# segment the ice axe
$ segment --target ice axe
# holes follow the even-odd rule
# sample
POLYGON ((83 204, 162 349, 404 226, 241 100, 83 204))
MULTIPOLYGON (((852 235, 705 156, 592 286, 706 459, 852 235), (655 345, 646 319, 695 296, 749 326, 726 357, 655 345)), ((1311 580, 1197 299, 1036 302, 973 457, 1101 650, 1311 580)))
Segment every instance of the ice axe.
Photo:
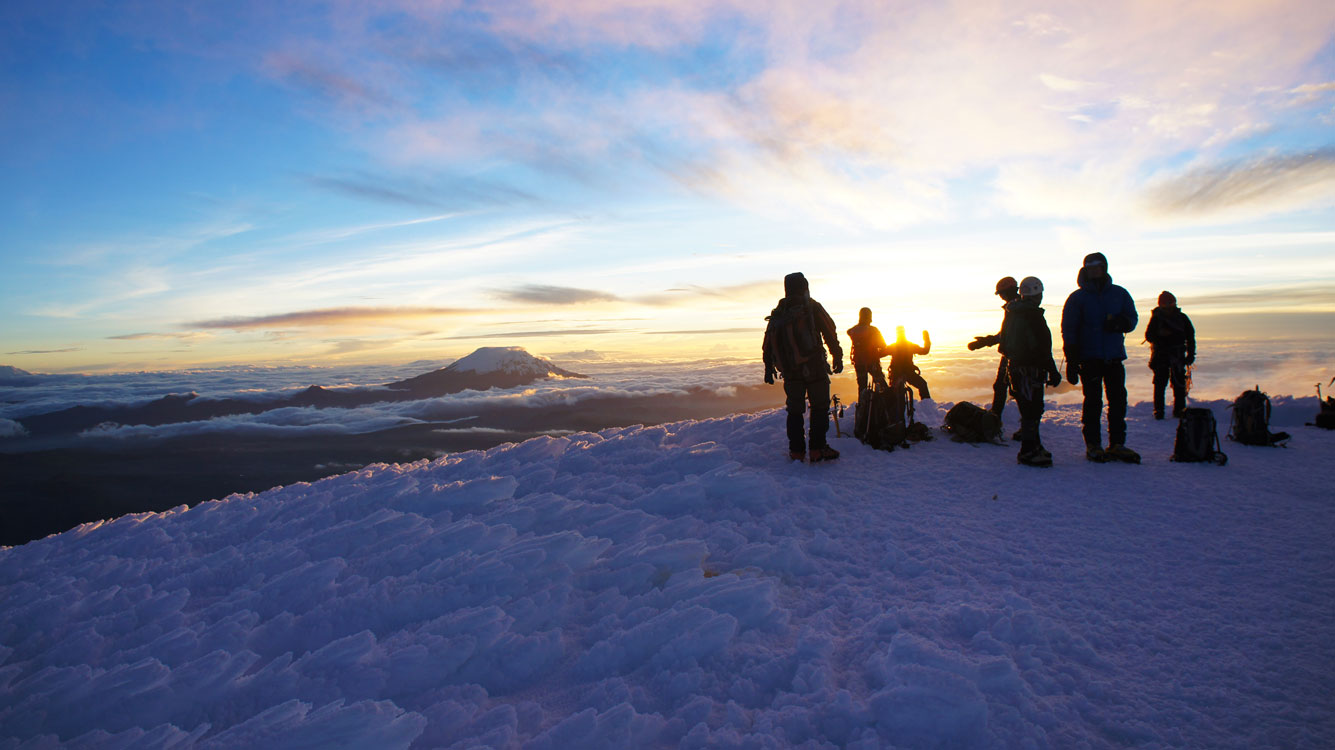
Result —
POLYGON ((844 408, 837 394, 832 397, 832 405, 830 411, 835 423, 837 437, 842 437, 841 427, 838 419, 844 415, 844 408))

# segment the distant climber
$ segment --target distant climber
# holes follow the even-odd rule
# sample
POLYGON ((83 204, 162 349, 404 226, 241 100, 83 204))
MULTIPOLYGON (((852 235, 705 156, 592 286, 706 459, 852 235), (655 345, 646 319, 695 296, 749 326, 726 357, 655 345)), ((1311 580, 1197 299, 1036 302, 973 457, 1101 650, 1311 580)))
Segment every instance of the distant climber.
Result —
POLYGON ((1132 297, 1123 287, 1114 284, 1107 270, 1107 259, 1102 253, 1096 252, 1086 256, 1077 277, 1078 289, 1069 295, 1063 309, 1061 326, 1067 378, 1072 385, 1081 384, 1084 398, 1082 420, 1087 459, 1097 462, 1116 460, 1139 464, 1140 455, 1125 446, 1127 399, 1124 362, 1126 355, 1123 337, 1136 328, 1138 317, 1132 297), (1106 450, 1101 446, 1103 398, 1105 390, 1108 404, 1107 413, 1109 445, 1106 450))
POLYGON ((1052 466, 1052 455, 1041 443, 1039 428, 1044 408, 1044 387, 1060 385, 1061 375, 1052 356, 1052 336, 1041 305, 1043 290, 1041 280, 1027 276, 1019 285, 1017 298, 1007 303, 999 344, 1003 359, 1008 365, 1007 379, 1011 395, 1015 398, 1021 416, 1019 463, 1034 466, 1052 466))
POLYGON ((858 393, 866 389, 869 378, 881 388, 888 389, 881 361, 886 345, 884 338, 879 329, 871 324, 872 312, 870 308, 864 307, 859 310, 859 323, 846 331, 852 342, 850 358, 855 370, 858 393))
POLYGON ((906 383, 917 388, 921 399, 931 399, 928 384, 920 373, 920 369, 914 364, 913 357, 917 355, 929 355, 931 347, 929 331, 923 330, 924 345, 920 346, 907 340, 903 325, 896 328, 896 341, 885 348, 885 353, 891 357, 890 371, 892 379, 897 383, 906 383))
MULTIPOLYGON (((1008 394, 1008 358, 1002 354, 993 386, 994 397, 990 409, 996 416, 1001 417, 1008 394)), ((1003 311, 1008 304, 1019 297, 1018 283, 1013 277, 1007 276, 998 281, 995 288, 995 294, 1003 300, 1003 311)), ((996 334, 976 337, 966 347, 971 351, 997 345, 1001 342, 1001 332, 996 334)))
POLYGON ((838 459, 839 453, 828 445, 830 386, 831 367, 826 358, 826 346, 834 361, 833 374, 843 371, 843 354, 834 322, 821 304, 810 298, 808 282, 802 273, 791 273, 784 277, 785 296, 769 315, 762 350, 766 383, 773 384, 777 373, 783 378, 786 400, 789 459, 802 461, 805 448, 809 448, 810 462, 838 459), (804 443, 803 412, 810 405, 810 439, 804 443))
POLYGON ((1154 402, 1154 418, 1164 420, 1166 388, 1171 383, 1173 398, 1172 417, 1179 418, 1185 408, 1189 386, 1188 373, 1195 360, 1196 344, 1194 327, 1188 316, 1178 307, 1175 296, 1168 291, 1162 291, 1158 299, 1158 305, 1152 312, 1145 334, 1145 340, 1151 344, 1150 368, 1153 372, 1154 402))

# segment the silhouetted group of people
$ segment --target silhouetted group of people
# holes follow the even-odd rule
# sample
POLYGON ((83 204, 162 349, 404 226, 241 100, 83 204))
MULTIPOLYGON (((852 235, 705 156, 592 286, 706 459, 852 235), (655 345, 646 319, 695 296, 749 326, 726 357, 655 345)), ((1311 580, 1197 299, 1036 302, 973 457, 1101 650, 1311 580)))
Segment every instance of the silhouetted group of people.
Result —
MULTIPOLYGON (((1141 457, 1127 446, 1125 336, 1136 328, 1139 319, 1131 294, 1112 280, 1105 255, 1097 252, 1086 255, 1077 276, 1077 289, 1066 298, 1060 323, 1066 380, 1083 388, 1082 430, 1089 461, 1139 463, 1141 457), (1104 447, 1102 420, 1106 396, 1108 444, 1104 447)), ((776 374, 785 382, 789 459, 817 461, 837 459, 840 454, 828 445, 830 374, 843 371, 843 352, 832 317, 812 298, 803 273, 785 276, 785 295, 769 316, 762 350, 766 383, 774 383, 776 374), (810 432, 803 436, 804 412, 810 409, 810 432)), ((1063 376, 1052 355, 1053 337, 1042 308, 1043 284, 1036 276, 1018 281, 1009 276, 998 281, 994 292, 1003 300, 1004 319, 998 333, 973 338, 968 350, 997 346, 1000 356, 990 411, 1000 419, 1008 396, 1016 401, 1020 414, 1018 463, 1050 467, 1053 455, 1042 444, 1039 427, 1044 409, 1044 388, 1058 386, 1063 376)), ((1179 417, 1185 407, 1196 350, 1194 327, 1171 293, 1164 290, 1146 328, 1145 339, 1153 347, 1149 365, 1153 373, 1155 419, 1164 419, 1166 390, 1171 387, 1173 394, 1172 416, 1179 417)), ((923 346, 907 340, 902 326, 890 345, 872 323, 872 310, 861 308, 858 324, 848 329, 859 395, 871 384, 879 388, 913 386, 923 400, 930 398, 929 387, 912 357, 930 353, 930 334, 923 330, 923 346), (880 361, 886 355, 891 358, 889 383, 880 361)))

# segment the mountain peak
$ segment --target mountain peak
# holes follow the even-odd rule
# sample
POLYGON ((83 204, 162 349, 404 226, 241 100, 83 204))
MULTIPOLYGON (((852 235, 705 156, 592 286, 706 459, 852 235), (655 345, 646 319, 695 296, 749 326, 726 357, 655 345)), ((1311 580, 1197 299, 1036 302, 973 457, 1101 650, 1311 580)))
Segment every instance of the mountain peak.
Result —
POLYGON ((508 347, 481 347, 445 368, 445 372, 462 373, 503 373, 509 375, 529 375, 535 377, 580 377, 575 374, 558 367, 545 358, 536 356, 517 346, 508 347))

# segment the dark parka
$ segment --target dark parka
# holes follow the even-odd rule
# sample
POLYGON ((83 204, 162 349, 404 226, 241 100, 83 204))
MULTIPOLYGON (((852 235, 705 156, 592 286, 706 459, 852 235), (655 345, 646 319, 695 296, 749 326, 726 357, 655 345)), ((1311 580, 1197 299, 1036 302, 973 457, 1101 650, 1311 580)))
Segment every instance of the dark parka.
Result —
POLYGON ((1160 306, 1153 310, 1145 334, 1145 340, 1151 344, 1152 350, 1150 361, 1150 368, 1168 366, 1173 359, 1181 358, 1188 363, 1195 361, 1196 345, 1194 327, 1187 315, 1176 306, 1166 307, 1160 306))
POLYGON ((1035 299, 1022 297, 1005 304, 1006 311, 999 342, 999 350, 1010 362, 1017 366, 1040 369, 1046 373, 1058 374, 1058 370, 1052 355, 1052 341, 1051 332, 1043 310, 1035 299))
POLYGON ((1081 362, 1093 360, 1125 360, 1127 356, 1123 336, 1134 329, 1138 323, 1138 317, 1132 297, 1124 288, 1113 283, 1111 275, 1106 273, 1099 282, 1090 281, 1082 267, 1078 275, 1078 289, 1068 297, 1063 309, 1061 325, 1064 355, 1068 362, 1081 362))
POLYGON ((870 366, 878 364, 887 345, 883 336, 879 329, 868 322, 860 322, 859 324, 848 329, 847 333, 852 342, 851 353, 851 361, 856 365, 865 365, 870 366))

